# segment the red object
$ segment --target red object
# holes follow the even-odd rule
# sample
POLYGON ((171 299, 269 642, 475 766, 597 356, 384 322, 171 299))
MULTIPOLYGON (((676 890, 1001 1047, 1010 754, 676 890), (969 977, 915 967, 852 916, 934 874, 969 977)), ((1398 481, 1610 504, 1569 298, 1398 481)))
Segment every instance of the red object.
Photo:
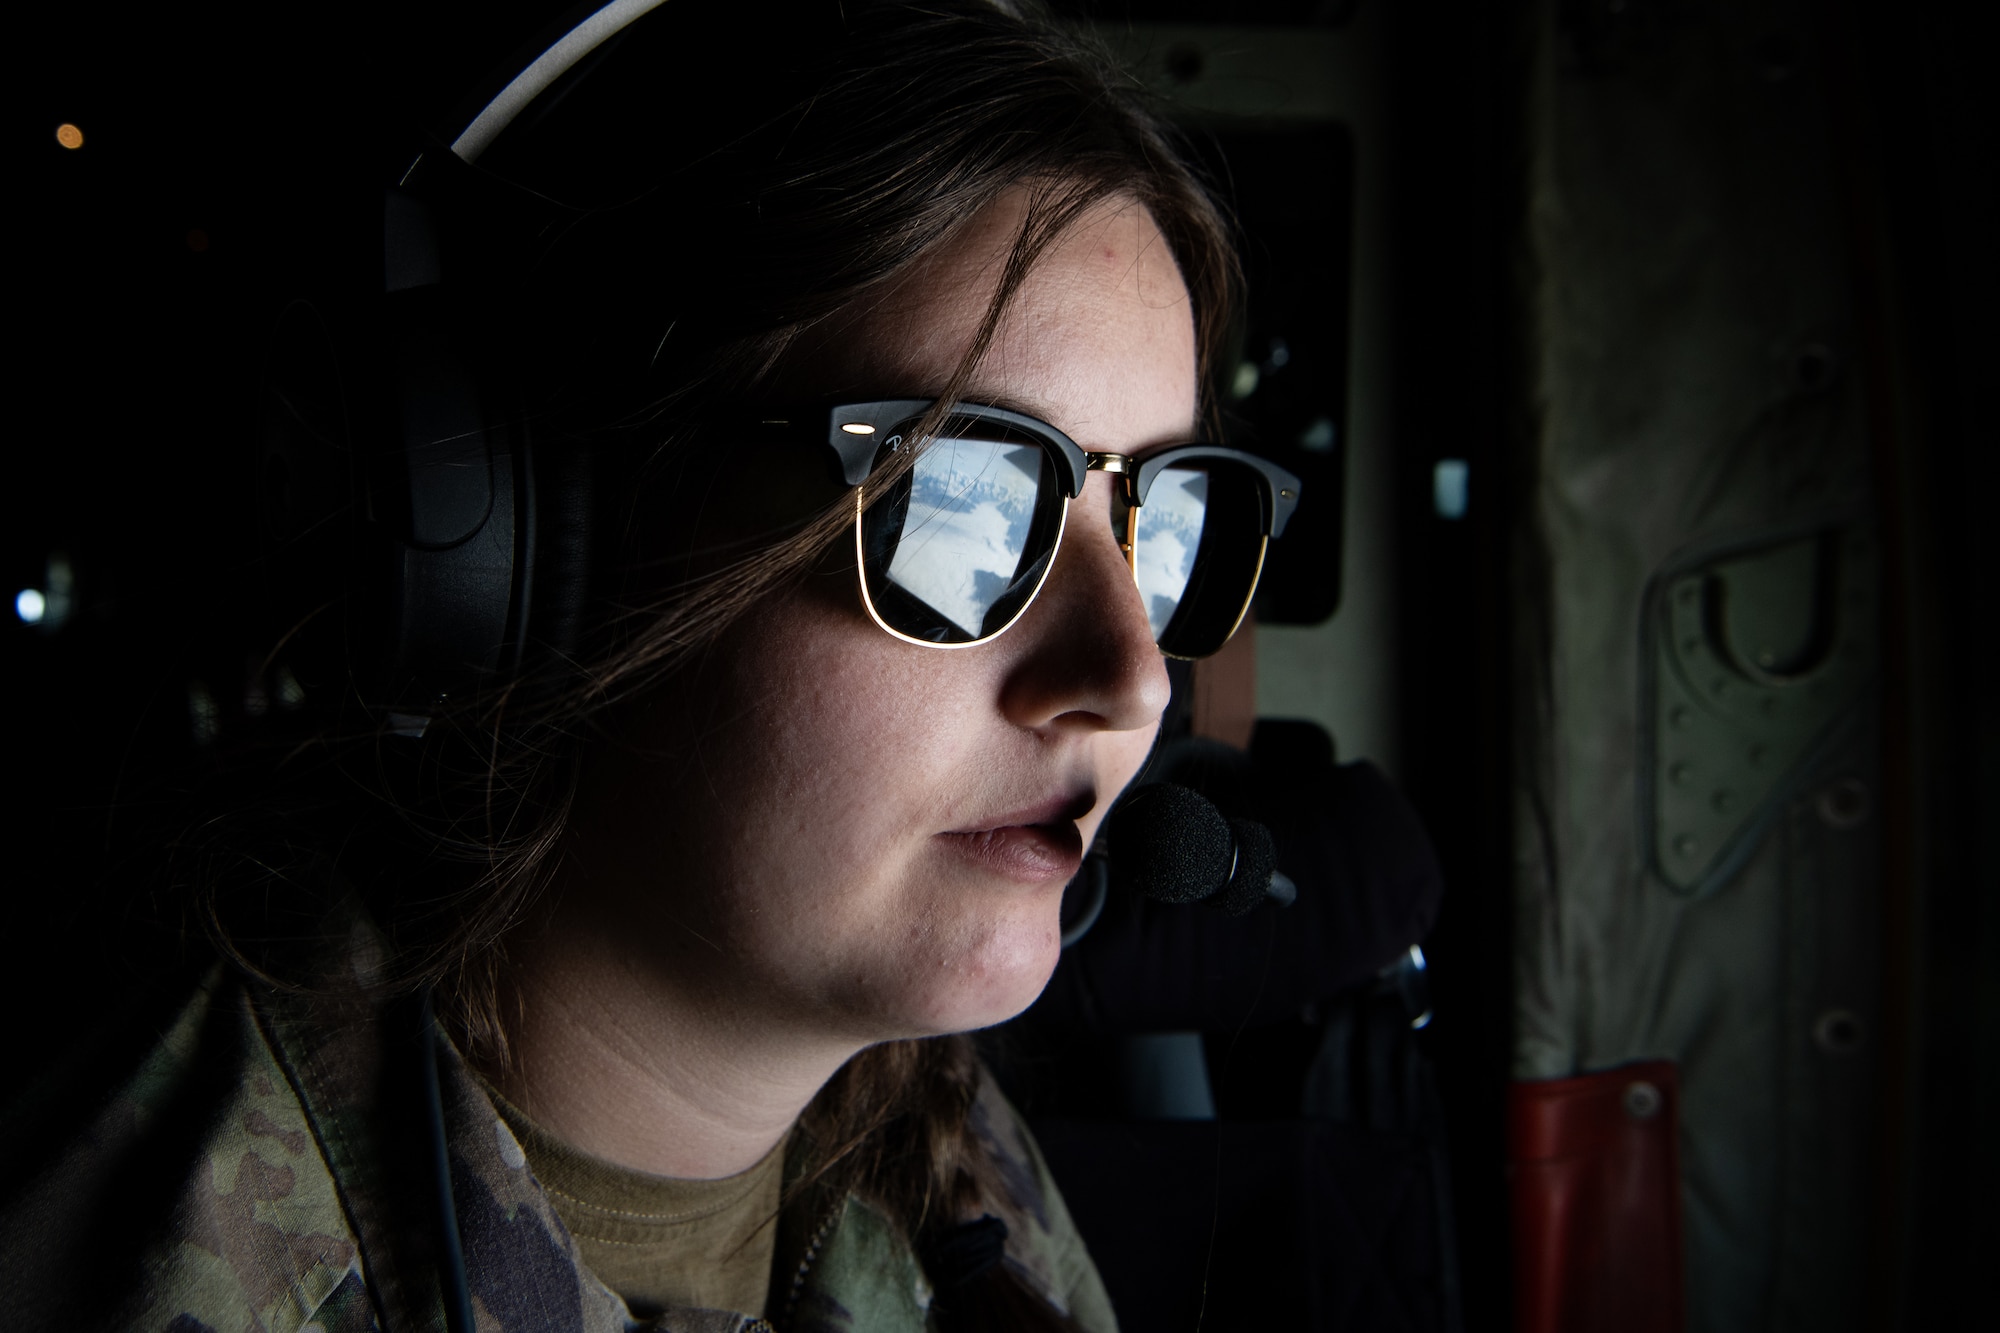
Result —
POLYGON ((1682 1333, 1684 1318, 1680 1181, 1677 1146, 1678 1078, 1673 1061, 1646 1061, 1573 1078, 1515 1082, 1509 1092, 1509 1147, 1516 1277, 1516 1333, 1682 1333))

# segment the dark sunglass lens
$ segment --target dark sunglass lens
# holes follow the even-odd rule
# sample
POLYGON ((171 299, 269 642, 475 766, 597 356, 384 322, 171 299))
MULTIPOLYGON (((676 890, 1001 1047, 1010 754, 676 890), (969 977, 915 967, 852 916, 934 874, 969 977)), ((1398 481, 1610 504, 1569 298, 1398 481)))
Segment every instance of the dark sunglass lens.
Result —
POLYGON ((1062 494, 1045 449, 1034 443, 943 436, 926 445, 911 470, 863 514, 861 534, 865 585, 876 614, 891 628, 914 639, 941 644, 969 643, 996 634, 1019 615, 1041 584, 1061 526, 1062 494))
POLYGON ((1203 657, 1218 651, 1237 627, 1255 588, 1264 553, 1261 486, 1255 470, 1226 460, 1201 460, 1165 469, 1155 477, 1143 507, 1138 512, 1137 579, 1157 641, 1164 652, 1180 657, 1203 657))

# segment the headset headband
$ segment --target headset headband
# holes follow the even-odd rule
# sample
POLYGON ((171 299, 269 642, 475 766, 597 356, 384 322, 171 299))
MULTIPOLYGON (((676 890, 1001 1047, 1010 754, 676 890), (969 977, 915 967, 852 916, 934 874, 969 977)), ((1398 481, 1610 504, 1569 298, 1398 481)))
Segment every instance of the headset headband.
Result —
MULTIPOLYGON (((537 461, 532 427, 491 365, 493 352, 475 332, 478 316, 466 304, 465 281, 447 282, 434 206, 439 182, 420 154, 398 188, 387 191, 383 217, 383 293, 378 323, 388 446, 380 455, 369 507, 380 502, 389 580, 378 601, 387 609, 386 675, 366 687, 399 734, 421 735, 442 699, 521 669, 534 643, 563 653, 575 637, 587 588, 592 500, 586 455, 574 449, 537 461)), ((594 0, 574 8, 518 56, 511 76, 450 141, 452 158, 473 165, 550 87, 667 0, 594 0)))
POLYGON ((462 160, 472 164, 535 98, 598 46, 667 0, 611 0, 572 28, 516 75, 473 119, 452 142, 451 151, 462 160))

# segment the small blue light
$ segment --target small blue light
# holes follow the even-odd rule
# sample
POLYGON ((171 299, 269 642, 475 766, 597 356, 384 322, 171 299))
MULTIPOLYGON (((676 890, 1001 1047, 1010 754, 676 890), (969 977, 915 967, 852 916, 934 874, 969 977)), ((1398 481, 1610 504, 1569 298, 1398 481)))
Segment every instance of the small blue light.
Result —
POLYGON ((1434 466, 1433 487, 1434 510, 1439 517, 1454 521, 1462 519, 1467 512, 1469 500, 1469 464, 1463 459, 1448 458, 1439 460, 1434 466))
POLYGON ((40 624, 44 618, 48 606, 44 595, 39 589, 29 588, 18 592, 15 601, 16 614, 22 622, 32 625, 40 624))

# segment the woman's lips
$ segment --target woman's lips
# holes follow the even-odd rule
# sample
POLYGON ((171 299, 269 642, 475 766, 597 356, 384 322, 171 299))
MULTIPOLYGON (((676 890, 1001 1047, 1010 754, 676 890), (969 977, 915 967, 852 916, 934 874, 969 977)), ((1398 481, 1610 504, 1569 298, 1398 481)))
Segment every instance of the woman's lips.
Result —
POLYGON ((1039 883, 1056 880, 1066 883, 1080 867, 1083 851, 1081 835, 1073 821, 1004 825, 984 830, 947 832, 937 836, 965 858, 1010 878, 1039 883))
POLYGON ((1076 874, 1083 856, 1083 841, 1076 823, 1096 805, 1094 793, 1080 790, 982 821, 983 827, 947 831, 938 836, 967 859, 1009 877, 1030 882, 1067 881, 1076 874))

